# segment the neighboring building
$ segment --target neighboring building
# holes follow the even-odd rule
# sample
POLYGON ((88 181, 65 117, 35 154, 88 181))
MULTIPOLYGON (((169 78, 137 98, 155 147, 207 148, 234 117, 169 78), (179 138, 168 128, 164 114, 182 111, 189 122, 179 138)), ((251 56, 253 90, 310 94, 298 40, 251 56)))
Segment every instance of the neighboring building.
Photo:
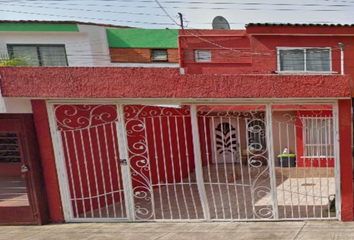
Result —
POLYGON ((29 66, 68 66, 72 67, 83 66, 108 66, 110 63, 106 30, 107 27, 116 28, 127 28, 123 26, 119 26, 80 22, 72 21, 0 21, 0 54, 8 54, 12 57, 23 57, 29 60, 29 66))
MULTIPOLYGON (((4 20, 0 22, 0 56, 5 56, 23 58, 27 60, 29 66, 42 66, 46 67, 50 66, 65 67, 106 67, 110 66, 125 67, 178 67, 178 44, 177 40, 178 34, 178 30, 151 29, 135 29, 122 26, 71 21, 10 21, 4 20)), ((32 113, 29 99, 14 99, 0 98, 0 112, 5 113, 32 113)))
POLYGON ((107 28, 107 51, 110 56, 106 67, 25 67, 0 69, 2 95, 10 101, 26 101, 31 114, 0 115, 0 153, 3 169, 8 169, 1 175, 9 177, 27 176, 27 185, 16 177, 18 184, 27 191, 0 201, 0 222, 18 222, 18 216, 25 216, 21 223, 55 222, 187 221, 258 221, 323 219, 349 221, 353 220, 352 126, 351 105, 352 90, 351 49, 354 39, 354 27, 335 25, 281 25, 249 24, 244 30, 156 30, 107 28), (41 194, 40 184, 39 155, 42 163, 46 195, 41 194), (43 206, 48 201, 48 217, 43 206), (15 212, 12 218, 4 213, 15 212))
POLYGON ((131 66, 165 67, 178 67, 178 30, 172 29, 115 29, 107 28, 107 34, 111 59, 111 63, 122 63, 113 66, 131 66))

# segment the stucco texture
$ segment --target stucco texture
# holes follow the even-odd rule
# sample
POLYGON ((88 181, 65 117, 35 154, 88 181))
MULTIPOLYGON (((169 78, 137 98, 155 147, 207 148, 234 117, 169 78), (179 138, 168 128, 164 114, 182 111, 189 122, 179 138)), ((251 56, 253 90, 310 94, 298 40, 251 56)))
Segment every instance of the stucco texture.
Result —
POLYGON ((350 77, 345 75, 279 75, 275 74, 259 75, 181 75, 178 69, 164 68, 137 68, 75 67, 5 67, 0 69, 2 93, 4 97, 55 98, 350 98, 351 94, 350 77))

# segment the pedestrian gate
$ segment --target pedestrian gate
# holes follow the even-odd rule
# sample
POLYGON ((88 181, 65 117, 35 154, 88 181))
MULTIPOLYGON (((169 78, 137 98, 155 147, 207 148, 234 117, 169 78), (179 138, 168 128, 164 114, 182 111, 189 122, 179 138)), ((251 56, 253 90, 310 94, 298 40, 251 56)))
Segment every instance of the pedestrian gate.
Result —
POLYGON ((203 105, 199 104, 183 105, 135 105, 111 103, 90 104, 52 102, 48 104, 64 212, 67 221, 198 221, 206 220, 223 221, 297 220, 306 219, 340 219, 340 196, 339 191, 337 116, 336 103, 284 104, 263 104, 203 105))

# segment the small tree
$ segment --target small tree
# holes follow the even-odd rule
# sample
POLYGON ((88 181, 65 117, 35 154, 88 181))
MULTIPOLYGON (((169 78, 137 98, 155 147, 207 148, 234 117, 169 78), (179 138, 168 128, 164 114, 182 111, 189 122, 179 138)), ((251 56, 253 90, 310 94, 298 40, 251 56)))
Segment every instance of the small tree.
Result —
POLYGON ((27 60, 22 58, 10 58, 6 55, 0 55, 0 67, 3 66, 27 66, 28 64, 27 60))

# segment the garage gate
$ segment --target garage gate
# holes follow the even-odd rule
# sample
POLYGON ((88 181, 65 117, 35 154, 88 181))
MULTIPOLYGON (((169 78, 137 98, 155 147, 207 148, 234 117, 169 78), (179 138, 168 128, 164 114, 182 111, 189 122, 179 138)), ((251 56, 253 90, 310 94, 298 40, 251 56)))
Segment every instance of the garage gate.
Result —
POLYGON ((168 221, 258 221, 322 219, 340 219, 340 204, 338 160, 337 109, 336 103, 315 103, 209 104, 163 105, 120 104, 115 102, 96 103, 62 102, 49 102, 48 107, 49 112, 65 219, 69 222, 168 221))

